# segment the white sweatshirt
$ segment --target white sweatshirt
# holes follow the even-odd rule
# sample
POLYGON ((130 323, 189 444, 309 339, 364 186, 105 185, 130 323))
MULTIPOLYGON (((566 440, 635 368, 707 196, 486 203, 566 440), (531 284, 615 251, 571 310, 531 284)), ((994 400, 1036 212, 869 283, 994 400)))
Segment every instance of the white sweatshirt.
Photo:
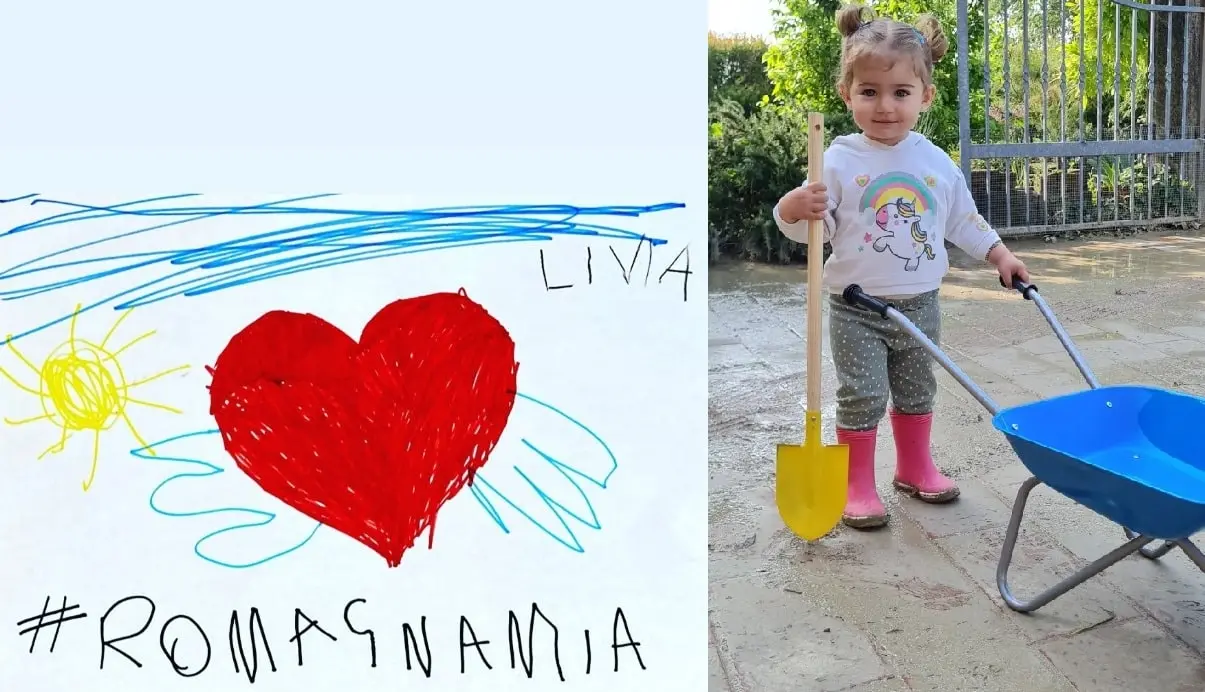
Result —
MULTIPOLYGON (((883 297, 911 296, 938 288, 950 266, 944 240, 948 240, 973 257, 985 260, 991 246, 1001 239, 978 212, 961 171, 947 154, 919 133, 913 132, 894 147, 876 142, 859 133, 835 138, 824 156, 824 182, 828 191, 828 211, 824 220, 824 240, 832 244, 832 253, 823 268, 823 285, 829 292, 840 293, 850 283, 858 283, 867 294, 883 297)), ((798 242, 808 243, 808 222, 802 219, 791 225, 783 221, 776 204, 772 213, 781 233, 798 242)))

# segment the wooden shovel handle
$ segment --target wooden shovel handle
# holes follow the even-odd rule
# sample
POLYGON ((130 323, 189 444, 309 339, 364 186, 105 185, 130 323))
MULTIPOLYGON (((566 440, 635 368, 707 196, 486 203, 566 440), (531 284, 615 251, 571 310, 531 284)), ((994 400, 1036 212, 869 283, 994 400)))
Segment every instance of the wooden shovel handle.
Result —
MULTIPOLYGON (((809 221, 809 236, 807 258, 808 266, 807 271, 808 277, 806 309, 807 313, 807 347, 806 374, 807 378, 806 411, 819 413, 821 405, 821 352, 823 340, 821 287, 823 258, 823 220, 809 221)), ((810 184, 823 180, 824 128, 824 116, 820 113, 810 113, 808 119, 808 179, 810 184)))

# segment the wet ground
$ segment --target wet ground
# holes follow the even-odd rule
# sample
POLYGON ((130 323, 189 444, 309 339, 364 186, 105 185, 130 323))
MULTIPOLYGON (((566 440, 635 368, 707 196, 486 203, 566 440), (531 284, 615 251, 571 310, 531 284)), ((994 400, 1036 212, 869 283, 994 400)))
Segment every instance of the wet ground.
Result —
MULTIPOLYGON (((1012 692, 1142 690, 1173 692, 1205 689, 1205 576, 1177 549, 1156 562, 1132 555, 1031 615, 1007 609, 995 585, 996 566, 1014 498, 1027 473, 980 405, 951 376, 939 370, 941 390, 935 415, 933 449, 939 464, 961 484, 962 497, 950 506, 930 506, 899 496, 889 487, 894 457, 888 424, 881 427, 877 460, 880 492, 893 517, 888 528, 873 533, 841 528, 810 545, 785 530, 773 501, 775 444, 803 439, 805 269, 739 265, 713 269, 710 275, 710 563, 713 691, 758 692, 932 690, 936 692, 995 690, 1012 692)), ((1113 240, 1013 243, 1048 301, 1104 384, 1140 383, 1205 395, 1205 236, 1160 233, 1113 240)), ((958 266, 942 288, 943 348, 1002 407, 1083 388, 1083 381, 1033 304, 999 287, 993 272, 951 250, 958 266)), ((1031 496, 1010 576, 1016 594, 1027 598, 1124 542, 1123 530, 1041 485, 1031 496)), ((825 344, 825 441, 834 441, 831 400, 836 386, 825 344)))

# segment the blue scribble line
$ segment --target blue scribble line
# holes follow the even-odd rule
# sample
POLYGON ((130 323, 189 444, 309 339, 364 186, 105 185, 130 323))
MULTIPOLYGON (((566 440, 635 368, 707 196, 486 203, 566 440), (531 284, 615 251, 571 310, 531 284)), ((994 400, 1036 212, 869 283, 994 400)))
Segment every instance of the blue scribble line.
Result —
MULTIPOLYGON (((563 538, 512 499, 497 489, 479 472, 470 488, 472 495, 494 523, 506 534, 512 533, 510 528, 486 493, 490 493, 515 510, 553 540, 575 552, 584 553, 584 548, 565 515, 590 529, 601 530, 602 526, 589 496, 575 477, 601 489, 606 489, 609 481, 618 468, 617 459, 605 441, 587 426, 553 405, 522 393, 517 393, 518 398, 534 403, 559 416, 592 437, 608 455, 611 464, 601 478, 597 478, 546 453, 526 438, 520 438, 523 445, 552 467, 572 484, 586 507, 587 518, 576 513, 547 492, 516 464, 513 469, 532 489, 540 500, 552 513, 569 538, 563 538)), ((289 547, 252 561, 237 563, 220 560, 206 553, 202 545, 223 534, 241 530, 265 527, 277 518, 277 513, 245 507, 226 507, 184 512, 166 510, 156 502, 156 494, 172 483, 183 479, 212 477, 224 473, 227 469, 204 460, 182 457, 165 456, 159 451, 152 455, 150 450, 159 450, 177 441, 221 434, 216 428, 173 436, 130 451, 131 455, 142 460, 196 467, 196 470, 179 472, 160 482, 150 493, 148 504, 154 513, 173 518, 192 518, 210 515, 231 514, 249 515, 253 519, 236 523, 206 534, 196 541, 193 547, 196 556, 215 565, 235 569, 243 569, 261 565, 299 550, 312 540, 322 526, 318 521, 306 536, 289 547)))
POLYGON ((478 473, 470 489, 473 495, 494 521, 508 535, 510 530, 493 504, 485 495, 485 491, 489 491, 526 518, 547 535, 571 550, 582 553, 584 549, 573 530, 566 521, 565 514, 591 529, 601 530, 602 526, 588 495, 574 477, 578 477, 603 490, 618 467, 617 459, 607 444, 588 427, 559 409, 525 394, 517 393, 518 397, 537 404, 562 417, 591 436, 606 452, 611 462, 609 468, 602 478, 595 478, 549 455, 525 438, 521 439, 522 443, 552 467, 573 485, 581 499, 585 502, 590 518, 582 517, 548 494, 517 465, 512 468, 535 492, 538 497, 555 516, 569 537, 567 541, 551 531, 515 502, 499 491, 483 477, 483 473, 478 473))
MULTIPOLYGON (((403 210, 375 210, 307 206, 307 201, 336 195, 321 194, 242 206, 154 206, 160 203, 198 196, 191 193, 148 198, 104 206, 89 205, 28 195, 0 201, 0 205, 27 201, 31 205, 52 205, 69 209, 0 232, 0 243, 29 232, 54 233, 54 227, 124 217, 152 219, 151 225, 97 238, 24 261, 0 271, 0 300, 16 300, 65 290, 142 270, 130 285, 81 308, 80 313, 111 303, 117 311, 184 296, 194 297, 297 273, 397 256, 515 242, 545 242, 569 236, 664 244, 668 241, 613 226, 590 222, 595 217, 631 218, 685 207, 675 201, 650 205, 580 207, 562 204, 443 207, 403 210), (310 217, 269 230, 206 245, 102 254, 98 247, 109 243, 212 218, 265 216, 310 217), (42 278, 54 271, 54 280, 42 278)), ((71 318, 70 312, 10 337, 15 341, 71 318)), ((192 237, 202 237, 206 230, 197 228, 192 237)))
POLYGON ((224 473, 226 469, 203 460, 150 454, 150 450, 154 450, 178 441, 203 436, 221 434, 216 428, 174 436, 131 451, 132 456, 151 461, 182 464, 199 467, 197 471, 181 472, 166 478, 152 490, 148 502, 153 511, 166 517, 187 518, 221 514, 241 514, 258 517, 258 520, 235 524, 206 534, 194 544, 194 553, 200 558, 219 566, 239 569, 260 565, 298 550, 311 540, 322 524, 316 523, 313 530, 302 540, 289 548, 250 562, 242 563, 225 562, 209 556, 203 550, 203 543, 224 534, 245 529, 265 527, 277 518, 276 513, 244 507, 225 507, 188 512, 175 512, 164 509, 156 503, 156 496, 161 489, 176 481, 189 478, 202 478, 214 476, 224 473))

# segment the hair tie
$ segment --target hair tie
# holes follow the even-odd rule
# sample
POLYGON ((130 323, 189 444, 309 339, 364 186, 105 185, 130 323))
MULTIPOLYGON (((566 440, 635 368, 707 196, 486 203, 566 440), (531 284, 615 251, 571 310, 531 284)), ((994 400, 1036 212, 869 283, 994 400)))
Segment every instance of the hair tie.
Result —
POLYGON ((921 31, 917 28, 913 28, 914 33, 915 32, 919 42, 921 45, 925 45, 927 41, 925 37, 921 31))

